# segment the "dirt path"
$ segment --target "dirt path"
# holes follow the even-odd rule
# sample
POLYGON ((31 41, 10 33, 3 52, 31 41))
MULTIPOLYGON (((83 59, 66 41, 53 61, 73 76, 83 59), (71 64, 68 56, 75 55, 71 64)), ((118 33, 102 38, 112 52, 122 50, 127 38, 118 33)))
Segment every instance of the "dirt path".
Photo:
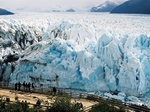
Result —
MULTIPOLYGON (((21 102, 22 100, 25 101, 25 99, 28 103, 35 104, 38 99, 42 100, 42 104, 44 105, 48 105, 52 102, 53 98, 53 96, 45 95, 41 94, 31 93, 24 92, 12 90, 2 89, 0 89, 0 95, 4 97, 3 98, 9 97, 10 99, 10 101, 15 101, 15 97, 17 96, 19 101, 21 102)), ((76 101, 77 102, 81 102, 83 104, 84 108, 91 106, 97 103, 97 102, 92 101, 84 99, 72 99, 72 102, 76 101)))

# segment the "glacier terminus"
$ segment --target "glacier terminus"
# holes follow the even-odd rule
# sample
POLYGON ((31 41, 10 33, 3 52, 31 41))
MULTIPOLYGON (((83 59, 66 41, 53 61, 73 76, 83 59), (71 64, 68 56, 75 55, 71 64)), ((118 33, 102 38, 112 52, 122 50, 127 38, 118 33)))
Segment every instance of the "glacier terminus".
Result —
POLYGON ((119 91, 129 95, 137 96, 147 94, 150 90, 150 15, 144 15, 124 14, 120 15, 118 14, 98 13, 55 13, 33 14, 17 14, 9 16, 1 16, 0 19, 0 80, 9 83, 23 82, 23 81, 35 83, 37 86, 41 84, 46 87, 51 87, 55 86, 61 88, 69 88, 82 90, 91 92, 102 91, 110 92, 111 91, 119 91), (56 82, 56 77, 58 78, 58 82, 56 82))

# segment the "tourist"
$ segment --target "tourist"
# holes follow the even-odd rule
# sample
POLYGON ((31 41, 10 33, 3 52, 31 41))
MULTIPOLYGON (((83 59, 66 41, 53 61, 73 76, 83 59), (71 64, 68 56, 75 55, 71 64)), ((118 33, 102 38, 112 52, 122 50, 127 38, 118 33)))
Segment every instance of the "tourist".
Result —
POLYGON ((35 87, 33 82, 32 84, 32 88, 33 92, 35 91, 35 87))
POLYGON ((26 82, 25 85, 25 91, 27 91, 28 84, 26 82))
POLYGON ((25 91, 25 80, 23 83, 23 91, 25 91))
POLYGON ((39 98, 34 106, 35 107, 40 107, 41 106, 41 102, 39 98))
POLYGON ((62 92, 59 88, 58 91, 58 95, 62 95, 62 92))
POLYGON ((56 87, 53 87, 53 93, 55 96, 57 89, 56 91, 56 87))
POLYGON ((30 81, 28 84, 28 90, 30 93, 30 81))
POLYGON ((21 85, 20 81, 18 84, 18 91, 20 91, 21 85))
POLYGON ((15 92, 17 89, 18 83, 16 81, 15 86, 15 92))

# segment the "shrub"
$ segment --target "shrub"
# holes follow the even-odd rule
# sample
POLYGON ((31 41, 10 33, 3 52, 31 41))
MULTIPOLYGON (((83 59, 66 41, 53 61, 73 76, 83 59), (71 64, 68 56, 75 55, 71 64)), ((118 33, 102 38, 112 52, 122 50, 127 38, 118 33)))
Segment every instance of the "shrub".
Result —
POLYGON ((45 112, 43 110, 39 109, 29 108, 28 104, 26 103, 22 104, 19 102, 15 103, 11 103, 7 104, 6 102, 1 102, 0 105, 0 112, 45 112))
POLYGON ((46 112, 83 112, 81 109, 80 105, 77 104, 79 103, 71 103, 71 98, 68 96, 57 96, 55 100, 51 105, 49 109, 48 107, 46 110, 46 112))
POLYGON ((17 102, 19 98, 16 94, 15 99, 17 102))
POLYGON ((108 104, 107 102, 103 102, 101 103, 101 102, 96 105, 92 107, 92 109, 88 112, 125 112, 125 110, 117 108, 112 105, 108 104))

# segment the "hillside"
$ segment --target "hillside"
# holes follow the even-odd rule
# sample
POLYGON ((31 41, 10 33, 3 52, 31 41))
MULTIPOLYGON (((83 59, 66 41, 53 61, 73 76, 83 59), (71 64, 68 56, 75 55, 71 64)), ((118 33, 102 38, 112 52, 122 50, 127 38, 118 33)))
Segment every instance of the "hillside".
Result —
POLYGON ((1 9, 0 7, 0 15, 10 15, 15 14, 4 9, 1 9))
POLYGON ((93 7, 89 10, 92 12, 109 12, 113 10, 113 9, 118 5, 112 2, 108 2, 108 1, 104 3, 99 5, 99 6, 93 7))
POLYGON ((75 12, 75 10, 71 8, 71 9, 66 10, 66 12, 75 12))
POLYGON ((150 0, 129 0, 131 1, 127 1, 113 9, 111 12, 112 13, 127 13, 142 14, 150 14, 150 0))

